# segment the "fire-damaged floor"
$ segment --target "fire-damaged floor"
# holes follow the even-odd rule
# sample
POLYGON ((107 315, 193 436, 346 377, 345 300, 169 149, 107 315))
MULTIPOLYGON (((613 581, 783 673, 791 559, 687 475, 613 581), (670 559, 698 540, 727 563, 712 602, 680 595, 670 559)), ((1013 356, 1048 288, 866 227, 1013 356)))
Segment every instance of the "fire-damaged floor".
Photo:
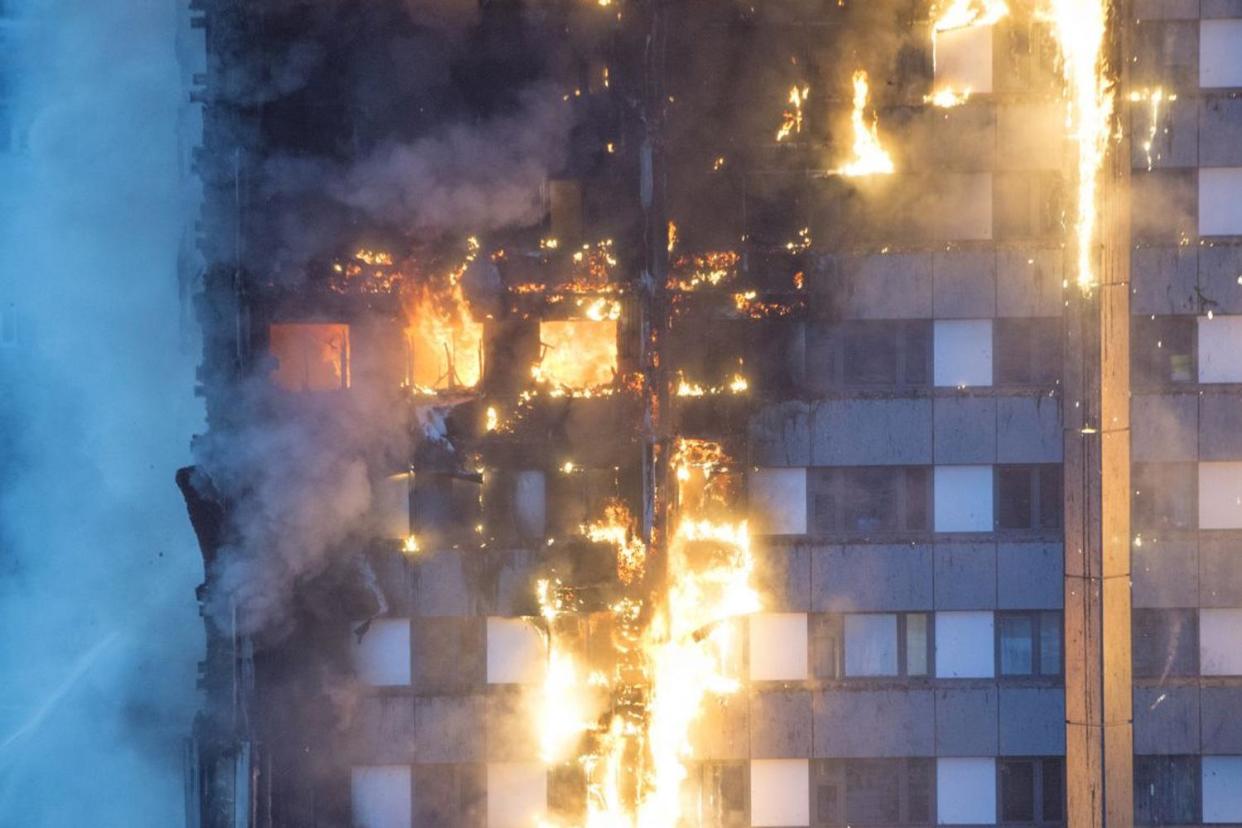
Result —
MULTIPOLYGON (((901 570, 961 534, 1009 543, 1060 589, 1061 493, 1058 373, 1063 291, 1095 283, 1096 188, 1113 102, 1099 78, 1105 6, 995 2, 627 2, 191 0, 209 55, 194 96, 204 104, 204 141, 195 158, 206 196, 199 248, 206 263, 195 304, 206 342, 198 379, 210 422, 179 478, 207 572, 199 596, 209 641, 200 676, 206 700, 187 750, 188 810, 192 826, 771 826, 979 822, 948 818, 985 775, 1006 796, 996 757, 911 746, 867 750, 856 732, 892 730, 913 741, 920 724, 902 705, 946 681, 997 677, 945 652, 967 641, 993 660, 993 629, 1008 629, 994 586, 990 606, 873 597, 932 581, 901 570), (971 461, 972 411, 988 409, 1034 449, 971 461), (900 777, 892 797, 866 792, 900 777), (962 460, 937 459, 960 443, 962 460)), ((1064 728, 1047 692, 1061 693, 1060 597, 1022 607, 1030 704, 1064 728)), ((1020 755, 1042 790, 1039 824, 1063 821, 1063 736, 1020 755)))

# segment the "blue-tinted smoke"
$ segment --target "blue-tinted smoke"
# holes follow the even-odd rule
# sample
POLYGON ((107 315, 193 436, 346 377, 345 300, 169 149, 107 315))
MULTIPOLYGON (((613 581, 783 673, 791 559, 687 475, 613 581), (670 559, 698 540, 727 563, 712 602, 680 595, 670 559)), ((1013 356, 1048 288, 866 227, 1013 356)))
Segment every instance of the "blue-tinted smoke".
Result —
POLYGON ((176 264, 194 202, 184 159, 192 143, 176 35, 188 33, 177 0, 34 0, 0 4, 5 47, 0 53, 0 323, 0 825, 28 828, 177 826, 183 823, 181 743, 196 705, 195 662, 201 656, 202 632, 193 597, 202 566, 172 474, 189 459, 189 436, 201 427, 201 405, 192 395, 198 348, 186 323, 176 264))

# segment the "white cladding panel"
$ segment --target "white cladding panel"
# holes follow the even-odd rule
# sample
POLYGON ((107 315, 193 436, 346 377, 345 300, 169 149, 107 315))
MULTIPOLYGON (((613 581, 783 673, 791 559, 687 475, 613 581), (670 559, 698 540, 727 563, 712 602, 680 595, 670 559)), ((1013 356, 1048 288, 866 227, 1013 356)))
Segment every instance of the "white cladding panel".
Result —
POLYGON ((977 825, 992 824, 997 821, 996 796, 996 777, 995 758, 939 758, 937 762, 937 809, 938 823, 942 825, 977 825))
POLYGON ((411 678, 410 634, 410 623, 408 618, 374 618, 360 640, 351 634, 354 645, 354 665, 359 678, 367 684, 374 686, 409 685, 411 678))
POLYGON ((1200 383, 1233 383, 1242 382, 1242 316, 1227 316, 1215 315, 1210 319, 1200 316, 1197 323, 1198 353, 1198 379, 1200 383))
POLYGON ((1231 529, 1242 528, 1242 461, 1224 462, 1200 462, 1198 467, 1199 489, 1199 525, 1201 529, 1231 529))
POLYGON ((351 804, 353 825, 357 828, 410 828, 412 821, 411 768, 407 766, 393 765, 377 766, 360 766, 351 768, 351 804))
POLYGON ((1203 824, 1226 823, 1237 824, 1242 823, 1242 756, 1202 756, 1202 810, 1203 824))
POLYGON ((519 618, 487 617, 486 630, 487 681, 491 684, 531 684, 540 682, 544 677, 546 661, 546 645, 542 634, 529 619, 519 618))
POLYGON ((803 613, 758 613, 748 616, 750 644, 750 680, 802 681, 808 677, 807 615, 803 613))
POLYGON ((1242 198, 1238 197, 1242 189, 1242 167, 1203 167, 1198 170, 1199 189, 1198 193, 1199 225, 1199 234, 1203 236, 1228 235, 1242 235, 1242 198))
POLYGON ((978 466, 935 466, 934 471, 934 528, 936 532, 990 532, 994 529, 993 508, 993 471, 991 466, 982 465, 978 466))
POLYGON ((993 615, 990 611, 951 611, 935 613, 935 653, 936 677, 941 678, 990 678, 994 676, 995 650, 993 615))
POLYGON ((1238 48, 1242 40, 1242 19, 1211 19, 1201 21, 1199 50, 1200 72, 1200 86, 1204 88, 1221 88, 1242 87, 1242 49, 1238 48))
POLYGON ((489 763, 487 769, 487 828, 537 828, 546 812, 547 804, 547 774, 542 765, 523 763, 489 763))
POLYGON ((971 26, 935 33, 935 89, 950 88, 958 92, 969 92, 973 94, 986 94, 992 92, 993 44, 993 26, 971 26))
POLYGON ((805 759, 773 759, 769 760, 752 760, 750 768, 751 802, 751 825, 757 828, 790 828, 809 825, 809 761, 805 759))
POLYGON ((934 322, 933 367, 935 385, 939 387, 958 387, 991 386, 993 381, 992 320, 938 320, 934 322))
POLYGON ((1200 673, 1204 676, 1233 676, 1242 675, 1242 609, 1218 609, 1202 608, 1200 612, 1199 624, 1200 630, 1200 673))
POLYGON ((807 528, 807 517, 806 468, 766 468, 752 469, 748 475, 748 486, 750 513, 759 530, 765 534, 784 535, 806 534, 807 528))

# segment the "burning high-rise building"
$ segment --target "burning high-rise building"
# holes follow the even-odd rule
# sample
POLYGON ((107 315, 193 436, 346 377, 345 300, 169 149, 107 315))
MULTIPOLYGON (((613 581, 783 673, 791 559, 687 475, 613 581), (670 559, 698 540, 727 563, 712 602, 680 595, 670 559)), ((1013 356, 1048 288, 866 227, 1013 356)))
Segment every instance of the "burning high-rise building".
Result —
POLYGON ((210 422, 179 478, 204 555, 205 702, 186 755, 191 825, 540 828, 1242 822, 1242 733, 1229 722, 1242 668, 1242 569, 1227 559, 1242 523, 1235 316, 1242 287, 1231 237, 1242 235, 1231 87, 1242 87, 1238 22, 1159 5, 1044 0, 684 2, 462 0, 191 0, 209 57, 194 95, 205 107, 197 170, 204 183, 201 386, 210 422))

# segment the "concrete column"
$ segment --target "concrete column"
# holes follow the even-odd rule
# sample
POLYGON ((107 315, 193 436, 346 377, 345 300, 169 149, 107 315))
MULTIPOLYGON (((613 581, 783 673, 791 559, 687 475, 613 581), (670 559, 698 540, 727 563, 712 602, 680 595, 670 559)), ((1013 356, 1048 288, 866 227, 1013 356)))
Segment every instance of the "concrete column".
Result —
MULTIPOLYGON (((1130 276, 1130 141, 1111 142, 1100 194, 1101 239, 1097 287, 1086 293, 1070 280, 1065 311, 1064 447, 1065 511, 1065 628, 1066 756, 1068 824, 1074 828, 1133 825, 1133 750, 1132 727, 1130 552, 1130 276)), ((1125 27, 1117 22, 1130 19, 1115 8, 1111 46, 1112 66, 1118 67, 1116 118, 1125 112, 1125 27)))

